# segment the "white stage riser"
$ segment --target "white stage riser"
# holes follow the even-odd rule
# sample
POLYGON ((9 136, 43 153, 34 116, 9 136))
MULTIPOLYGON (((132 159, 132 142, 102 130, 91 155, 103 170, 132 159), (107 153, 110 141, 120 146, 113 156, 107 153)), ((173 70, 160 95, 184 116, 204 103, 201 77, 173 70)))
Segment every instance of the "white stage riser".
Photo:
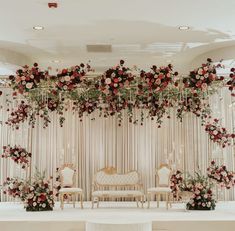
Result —
POLYGON ((164 230, 169 231, 235 231, 235 201, 230 202, 218 202, 215 211, 185 211, 185 205, 181 203, 175 204, 168 211, 165 207, 165 203, 160 202, 160 208, 157 208, 156 202, 151 202, 151 209, 143 208, 137 208, 135 202, 100 202, 100 208, 90 209, 91 202, 85 202, 82 210, 77 202, 75 209, 71 204, 65 204, 64 211, 59 208, 60 204, 57 202, 53 211, 39 212, 26 212, 21 203, 16 203, 4 202, 0 203, 0 231, 55 231, 86 231, 86 222, 92 223, 111 224, 139 224, 145 222, 152 222, 152 231, 160 231, 164 230))
MULTIPOLYGON (((9 231, 13 231, 17 230, 22 231, 52 231, 54 230, 59 231, 86 231, 85 226, 86 228, 86 222, 77 221, 13 221, 15 222, 0 221, 0 230, 9 231)), ((230 231, 235 231, 235 221, 157 221, 152 223, 152 227, 153 227, 152 231, 191 231, 219 231, 223 230, 230 231)))

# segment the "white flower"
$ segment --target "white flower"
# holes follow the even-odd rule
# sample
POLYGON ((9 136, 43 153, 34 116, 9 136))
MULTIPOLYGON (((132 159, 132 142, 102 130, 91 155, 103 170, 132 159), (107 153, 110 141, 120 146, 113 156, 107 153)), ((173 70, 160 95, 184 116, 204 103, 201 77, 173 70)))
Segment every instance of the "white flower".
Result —
POLYGON ((15 186, 11 183, 9 186, 10 189, 13 189, 14 187, 15 186))
POLYGON ((161 80, 159 79, 158 79, 154 82, 156 82, 156 84, 160 85, 161 84, 161 80))
POLYGON ((42 207, 45 208, 46 206, 45 202, 44 204, 43 202, 42 207))
POLYGON ((66 90, 69 88, 65 85, 64 87, 63 85, 63 89, 66 90))
POLYGON ((217 135, 218 133, 217 129, 216 131, 215 129, 213 132, 214 135, 217 135))
POLYGON ((34 79, 34 75, 31 75, 30 78, 33 79, 34 79))
POLYGON ((111 79, 110 78, 106 78, 105 83, 109 85, 111 83, 111 79))
POLYGON ((33 83, 27 83, 26 86, 26 88, 31 89, 33 85, 33 83))
POLYGON ((36 201, 35 203, 34 201, 33 206, 36 207, 37 205, 36 201))
POLYGON ((23 80, 22 85, 25 85, 26 83, 26 81, 24 81, 23 80))
POLYGON ((111 77, 115 78, 114 77, 116 76, 114 72, 111 74, 111 77))
POLYGON ((198 74, 201 75, 202 75, 203 71, 200 67, 198 70, 198 74))
POLYGON ((66 76, 64 77, 65 81, 70 81, 71 77, 70 79, 70 76, 66 76))

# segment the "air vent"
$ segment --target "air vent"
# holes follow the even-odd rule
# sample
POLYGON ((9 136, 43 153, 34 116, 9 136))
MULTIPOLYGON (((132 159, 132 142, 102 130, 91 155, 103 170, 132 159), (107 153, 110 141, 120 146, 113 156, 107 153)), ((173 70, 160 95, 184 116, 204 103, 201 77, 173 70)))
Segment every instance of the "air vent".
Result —
POLYGON ((110 45, 99 44, 95 45, 89 45, 85 46, 87 47, 87 52, 94 52, 103 53, 112 52, 112 46, 110 45))

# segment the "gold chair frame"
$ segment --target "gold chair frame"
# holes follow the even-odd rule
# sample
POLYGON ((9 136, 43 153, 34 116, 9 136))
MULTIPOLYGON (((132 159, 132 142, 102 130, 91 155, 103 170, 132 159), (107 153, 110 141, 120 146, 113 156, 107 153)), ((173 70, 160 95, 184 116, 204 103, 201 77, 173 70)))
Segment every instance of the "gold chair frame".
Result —
MULTIPOLYGON (((160 164, 160 166, 156 171, 155 175, 157 176, 157 180, 156 187, 169 187, 170 185, 170 180, 172 172, 172 170, 168 164, 160 164), (168 182, 168 184, 159 184, 159 180, 158 171, 164 167, 168 168, 170 171, 168 182)), ((157 199, 157 206, 159 209, 159 203, 161 194, 162 195, 164 195, 166 199, 166 208, 168 209, 170 204, 170 208, 172 206, 170 198, 171 198, 172 192, 153 192, 155 191, 149 192, 147 189, 147 194, 148 208, 150 208, 150 205, 151 195, 156 195, 157 199)))
MULTIPOLYGON (((143 192, 143 185, 141 182, 140 174, 136 171, 135 170, 129 171, 123 174, 121 174, 117 173, 117 169, 114 167, 107 167, 97 171, 94 177, 93 183, 92 186, 92 193, 95 191, 103 190, 108 188, 109 190, 110 188, 113 189, 118 190, 118 188, 122 188, 122 190, 126 188, 133 188, 143 192), (120 175, 124 175, 132 172, 136 172, 138 175, 139 182, 136 184, 121 184, 117 185, 111 184, 100 184, 96 181, 96 177, 99 172, 101 172, 101 171, 105 172, 107 174, 111 175, 115 174, 120 175)), ((139 206, 139 202, 141 202, 141 206, 143 209, 144 197, 144 192, 143 195, 139 196, 137 196, 132 194, 122 197, 124 196, 116 196, 102 195, 102 199, 109 198, 113 199, 122 198, 133 198, 136 200, 137 206, 138 208, 139 206)), ((99 204, 100 198, 92 195, 92 209, 94 208, 95 198, 98 198, 97 203, 97 208, 99 208, 99 204)))
MULTIPOLYGON (((72 199, 74 209, 75 207, 76 196, 77 194, 80 198, 80 202, 82 210, 83 208, 83 191, 79 192, 59 192, 59 196, 61 204, 60 206, 63 211, 64 207, 64 195, 70 195, 72 199)), ((63 170, 66 168, 69 168, 74 171, 73 177, 72 180, 72 184, 70 185, 65 185, 66 187, 70 188, 74 188, 75 186, 75 177, 76 179, 75 173, 76 175, 75 168, 74 169, 73 164, 67 163, 63 165, 59 170, 61 182, 61 189, 62 189, 64 185, 63 181, 64 181, 62 171, 63 170)))

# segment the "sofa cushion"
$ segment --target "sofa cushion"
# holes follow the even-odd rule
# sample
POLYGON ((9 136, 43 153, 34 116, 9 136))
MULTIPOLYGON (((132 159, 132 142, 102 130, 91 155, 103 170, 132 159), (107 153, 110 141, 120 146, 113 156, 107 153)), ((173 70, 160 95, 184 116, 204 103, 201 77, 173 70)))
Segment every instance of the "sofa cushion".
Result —
POLYGON ((116 197, 120 197, 137 196, 142 196, 144 195, 143 192, 136 190, 102 190, 100 191, 94 191, 92 194, 93 197, 99 197, 104 196, 113 197, 111 196, 116 197))
POLYGON ((172 190, 168 187, 156 187, 154 188, 150 188, 146 191, 149 192, 171 192, 172 190))
POLYGON ((80 188, 61 188, 59 191, 59 193, 73 193, 74 192, 75 193, 82 192, 82 189, 80 188))

